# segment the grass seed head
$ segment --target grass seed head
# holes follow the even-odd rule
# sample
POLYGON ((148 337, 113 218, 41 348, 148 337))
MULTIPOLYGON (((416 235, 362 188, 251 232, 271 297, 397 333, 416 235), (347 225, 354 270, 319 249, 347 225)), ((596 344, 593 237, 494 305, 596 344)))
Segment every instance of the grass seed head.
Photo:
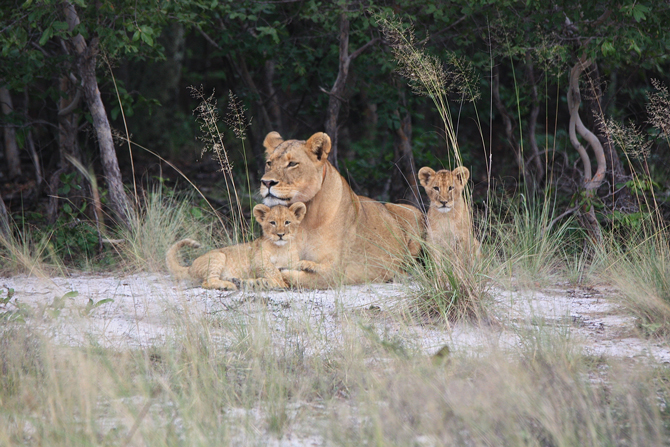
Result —
POLYGON ((663 137, 668 138, 670 135, 670 95, 668 92, 668 88, 656 79, 652 79, 652 84, 655 90, 654 92, 649 92, 648 95, 647 112, 649 116, 649 124, 658 129, 663 137))

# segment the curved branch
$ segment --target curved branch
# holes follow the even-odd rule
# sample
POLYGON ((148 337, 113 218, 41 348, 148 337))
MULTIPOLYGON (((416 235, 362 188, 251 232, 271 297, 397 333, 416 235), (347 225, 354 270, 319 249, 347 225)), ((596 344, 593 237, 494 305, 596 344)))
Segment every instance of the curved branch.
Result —
POLYGON ((584 165, 584 186, 586 190, 595 190, 601 185, 605 177, 606 163, 605 155, 602 145, 595 134, 585 127, 579 115, 579 106, 581 102, 581 97, 579 87, 579 78, 582 72, 592 64, 592 60, 582 57, 571 70, 568 93, 567 97, 570 114, 569 131, 570 140, 573 146, 579 153, 584 165), (576 132, 586 140, 596 155, 597 165, 597 169, 595 175, 591 178, 591 163, 587 151, 581 144, 577 138, 576 132))
POLYGON ((80 88, 76 88, 76 92, 74 97, 68 106, 58 111, 58 116, 61 117, 66 116, 72 113, 78 106, 81 96, 82 89, 80 88))

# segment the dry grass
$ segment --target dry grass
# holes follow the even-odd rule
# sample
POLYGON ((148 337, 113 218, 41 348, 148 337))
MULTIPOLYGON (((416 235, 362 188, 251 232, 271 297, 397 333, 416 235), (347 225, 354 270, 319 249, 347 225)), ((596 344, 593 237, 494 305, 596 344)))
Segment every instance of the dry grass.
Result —
POLYGON ((670 235, 667 228, 659 228, 655 225, 651 225, 635 234, 619 238, 611 238, 608 242, 607 253, 602 255, 610 261, 604 278, 619 288, 622 303, 640 318, 641 325, 648 333, 665 334, 670 334, 670 235))
POLYGON ((317 439, 321 445, 527 445, 531 446, 616 445, 663 445, 667 440, 664 407, 668 395, 667 371, 643 364, 634 365, 581 355, 565 329, 546 326, 518 330, 520 344, 505 351, 493 343, 474 354, 455 351, 436 362, 423 353, 418 339, 397 337, 376 326, 379 317, 349 314, 338 320, 337 337, 304 314, 277 325, 265 303, 259 302, 221 316, 200 317, 185 311, 174 314, 175 333, 165 342, 143 348, 108 349, 93 339, 83 347, 56 346, 47 335, 28 325, 5 325, 0 333, 0 445, 266 445, 278 439, 317 439))
POLYGON ((130 220, 128 227, 119 229, 118 237, 123 241, 119 247, 120 251, 125 263, 132 269, 143 271, 163 271, 165 267, 165 255, 170 246, 178 240, 188 237, 197 240, 206 246, 220 246, 231 242, 231 235, 227 233, 216 224, 216 219, 203 213, 202 208, 194 208, 191 197, 176 197, 172 194, 166 196, 162 189, 157 188, 150 192, 146 192, 139 202, 138 209, 130 220), (217 230, 225 233, 217 235, 217 230))

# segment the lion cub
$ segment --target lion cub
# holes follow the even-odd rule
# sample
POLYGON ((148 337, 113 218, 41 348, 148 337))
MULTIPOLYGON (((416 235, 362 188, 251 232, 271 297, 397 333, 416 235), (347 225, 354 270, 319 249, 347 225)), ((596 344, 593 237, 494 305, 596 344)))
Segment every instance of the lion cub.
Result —
POLYGON ((428 167, 422 167, 418 173, 419 181, 424 188, 430 200, 430 205, 427 215, 427 240, 433 247, 445 249, 450 253, 474 253, 478 255, 480 243, 473 234, 469 207, 463 196, 463 189, 470 176, 469 170, 465 167, 458 167, 452 171, 446 170, 435 171, 428 167))
POLYGON ((203 280, 201 287, 211 289, 237 290, 237 286, 231 281, 239 280, 246 286, 265 288, 285 288, 287 287, 278 268, 294 268, 299 262, 297 244, 291 244, 306 213, 305 203, 297 202, 288 207, 284 206, 269 207, 261 204, 254 206, 253 213, 262 228, 263 236, 249 243, 235 245, 213 250, 195 259, 190 267, 180 266, 177 253, 183 246, 199 247, 199 243, 191 239, 184 239, 174 244, 167 252, 166 259, 169 271, 178 279, 192 279, 203 280))

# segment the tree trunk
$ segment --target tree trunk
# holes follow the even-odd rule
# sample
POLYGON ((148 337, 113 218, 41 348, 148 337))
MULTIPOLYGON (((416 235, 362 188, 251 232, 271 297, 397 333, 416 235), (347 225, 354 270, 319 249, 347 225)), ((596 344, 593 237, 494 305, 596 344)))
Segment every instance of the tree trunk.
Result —
POLYGON ((538 98, 537 87, 535 77, 534 68, 530 51, 526 55, 526 71, 528 80, 531 87, 531 110, 528 127, 529 143, 534 171, 534 183, 539 185, 543 180, 545 173, 545 164, 543 164, 537 143, 536 136, 536 127, 540 109, 540 104, 538 98))
MULTIPOLYGON (((54 224, 58 217, 58 204, 60 196, 58 192, 60 184, 60 175, 72 172, 72 166, 67 157, 75 159, 81 163, 81 156, 77 140, 79 115, 73 112, 78 105, 81 95, 81 90, 76 87, 67 76, 62 76, 58 81, 58 88, 61 94, 61 98, 58 102, 58 120, 59 124, 58 131, 58 148, 59 154, 58 169, 51 175, 49 183, 49 201, 47 207, 47 222, 54 224), (72 94, 72 89, 76 89, 76 93, 72 94)), ((79 203, 76 203, 74 207, 79 208, 79 203)))
MULTIPOLYGON (((10 179, 16 179, 22 175, 20 160, 19 155, 19 150, 16 138, 15 128, 10 125, 6 125, 4 128, 4 139, 5 155, 8 171, 8 175, 10 179)), ((3 115, 10 115, 13 111, 13 104, 9 90, 4 86, 0 88, 0 98, 1 108, 3 115)))
MULTIPOLYGON (((92 117, 101 155, 101 160, 109 191, 110 207, 122 225, 129 226, 129 215, 132 211, 124 189, 108 118, 100 94, 95 73, 98 42, 95 37, 88 46, 82 35, 79 34, 69 39, 77 55, 77 65, 79 74, 82 80, 85 100, 92 117)), ((70 1, 66 0, 64 10, 67 22, 71 30, 80 22, 74 7, 70 1)))
POLYGON ((8 237, 10 233, 9 222, 9 216, 1 194, 0 195, 0 236, 8 237))
POLYGON ((394 110, 394 115, 399 118, 399 124, 398 128, 394 129, 394 162, 395 166, 391 176, 390 197, 390 202, 408 202, 421 209, 421 197, 418 182, 416 176, 417 172, 414 160, 412 148, 412 132, 411 115, 407 107, 404 91, 400 91, 400 95, 402 104, 406 111, 402 118, 398 109, 394 110))
MULTIPOLYGON (((34 166, 38 195, 39 197, 41 190, 43 181, 44 179, 40 159, 37 153, 34 142, 32 128, 28 128, 26 142, 26 147, 29 153, 34 166)), ((29 113, 30 111, 30 102, 27 85, 24 90, 24 114, 26 122, 30 121, 29 113)))
POLYGON ((494 67, 493 74, 493 82, 492 89, 493 101, 502 118, 505 129, 505 134, 510 148, 514 154, 519 170, 520 175, 526 180, 528 177, 527 171, 524 160, 522 149, 516 137, 514 129, 518 124, 507 110, 500 97, 500 76, 498 67, 494 67))
POLYGON ((234 64, 239 67, 238 71, 243 81, 256 98, 257 113, 261 115, 259 121, 256 125, 252 124, 250 138, 250 143, 256 167, 256 172, 260 174, 264 172, 265 160, 265 156, 261 146, 266 134, 273 130, 267 109, 264 104, 260 96, 260 92, 257 87, 247 67, 244 57, 238 57, 239 64, 234 64))
POLYGON ((340 18, 339 47, 339 59, 338 74, 334 84, 330 91, 325 91, 329 96, 329 101, 327 109, 325 124, 325 129, 331 140, 331 149, 328 159, 337 169, 338 165, 338 117, 344 98, 345 88, 351 62, 364 51, 378 40, 377 38, 371 40, 354 52, 349 55, 349 21, 345 13, 341 13, 340 18))
MULTIPOLYGON (((596 136, 588 129, 583 124, 579 114, 579 108, 581 101, 581 96, 579 86, 579 78, 582 72, 592 64, 592 60, 582 57, 571 70, 567 98, 570 115, 569 128, 570 141, 581 157, 584 167, 584 175, 583 186, 586 191, 587 198, 594 197, 597 190, 605 179, 606 161, 602 145, 596 136), (591 166, 590 159, 586 150, 581 144, 576 135, 577 131, 589 144, 596 156, 597 162, 597 171, 591 178, 591 166)), ((588 199, 582 207, 579 217, 582 225, 590 236, 597 242, 602 241, 602 235, 593 206, 588 199)))
POLYGON ((273 81, 274 80, 275 64, 274 60, 270 59, 265 62, 265 80, 269 106, 269 113, 272 121, 271 123, 272 129, 278 131, 282 136, 284 133, 284 129, 281 109, 277 92, 274 88, 273 81))

